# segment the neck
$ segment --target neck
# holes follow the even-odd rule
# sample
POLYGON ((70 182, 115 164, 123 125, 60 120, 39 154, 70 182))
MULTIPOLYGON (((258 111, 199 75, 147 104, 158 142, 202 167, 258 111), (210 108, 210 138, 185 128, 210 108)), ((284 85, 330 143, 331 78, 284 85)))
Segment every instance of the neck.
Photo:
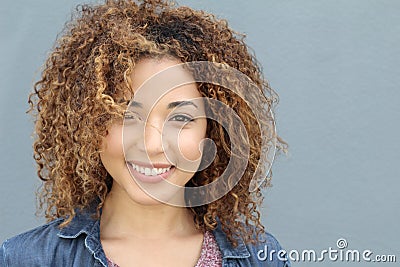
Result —
POLYGON ((189 235, 198 232, 193 222, 193 215, 187 208, 181 207, 176 207, 161 203, 149 205, 144 205, 134 201, 130 198, 124 190, 118 190, 118 184, 108 193, 102 210, 101 221, 101 236, 105 238, 127 238, 131 237, 151 239, 158 239, 167 238, 173 236, 180 236, 189 235))

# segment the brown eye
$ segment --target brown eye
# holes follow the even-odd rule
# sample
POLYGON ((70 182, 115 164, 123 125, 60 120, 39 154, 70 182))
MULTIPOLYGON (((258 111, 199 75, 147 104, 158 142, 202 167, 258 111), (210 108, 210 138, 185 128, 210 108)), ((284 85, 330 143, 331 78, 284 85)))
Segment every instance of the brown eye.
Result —
POLYGON ((124 113, 124 120, 131 121, 142 121, 142 119, 140 115, 134 112, 128 111, 124 113))
POLYGON ((171 118, 170 121, 182 122, 187 123, 195 120, 191 117, 187 115, 179 114, 180 115, 176 115, 171 118))

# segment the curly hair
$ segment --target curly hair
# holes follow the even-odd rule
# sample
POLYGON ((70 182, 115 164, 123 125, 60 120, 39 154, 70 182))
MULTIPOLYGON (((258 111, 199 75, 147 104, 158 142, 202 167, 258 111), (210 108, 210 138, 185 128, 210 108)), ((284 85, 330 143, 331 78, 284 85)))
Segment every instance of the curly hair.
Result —
MULTIPOLYGON (((203 96, 221 101, 235 110, 244 124, 249 138, 250 156, 244 175, 228 194, 209 204, 190 208, 197 228, 205 230, 215 229, 218 220, 232 243, 237 246, 235 235, 242 235, 247 242, 255 242, 264 230, 260 220, 259 207, 262 201, 262 189, 270 185, 272 173, 264 174, 264 184, 253 192, 249 192, 249 186, 258 165, 264 166, 267 162, 262 162, 261 131, 258 125, 273 122, 272 109, 278 98, 262 75, 260 66, 244 41, 244 35, 234 32, 225 21, 203 11, 196 11, 186 7, 179 7, 167 0, 147 0, 141 1, 109 0, 100 5, 79 5, 55 45, 44 66, 40 80, 35 83, 34 91, 28 98, 36 120, 36 138, 34 144, 34 158, 38 165, 38 176, 43 182, 38 194, 39 210, 43 210, 47 219, 65 218, 61 228, 69 224, 78 211, 96 203, 98 216, 112 184, 112 179, 102 164, 99 154, 102 139, 107 135, 107 129, 117 120, 121 120, 126 104, 126 93, 129 88, 128 77, 136 63, 144 57, 172 56, 182 62, 207 61, 225 64, 248 76, 264 97, 253 101, 259 101, 265 109, 261 110, 264 121, 258 122, 251 109, 243 99, 222 86, 203 83, 197 86, 203 96)), ((231 140, 223 126, 210 120, 207 126, 207 137, 213 139, 217 148, 217 155, 209 167, 195 174, 186 186, 198 186, 207 184, 220 177, 230 158, 230 143, 242 140, 231 140)), ((286 144, 270 126, 268 136, 277 140, 278 150, 285 150, 286 144)), ((229 127, 234 129, 235 125, 231 123, 229 127)))

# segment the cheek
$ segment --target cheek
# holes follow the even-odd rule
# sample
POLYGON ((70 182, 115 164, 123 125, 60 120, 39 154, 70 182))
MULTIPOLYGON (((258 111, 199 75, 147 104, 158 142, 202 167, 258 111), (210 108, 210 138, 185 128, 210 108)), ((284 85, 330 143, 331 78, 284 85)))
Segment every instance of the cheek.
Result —
POLYGON ((122 127, 117 127, 115 126, 110 128, 106 137, 103 141, 102 147, 101 158, 104 159, 109 159, 123 157, 123 153, 122 134, 122 127))
POLYGON ((201 159, 202 151, 202 147, 203 141, 205 137, 205 127, 199 127, 195 129, 191 129, 183 130, 181 131, 179 137, 179 146, 180 152, 185 159, 192 161, 200 161, 201 159))
POLYGON ((180 155, 188 160, 194 161, 198 160, 201 155, 201 142, 203 138, 195 138, 198 136, 188 135, 183 134, 180 136, 179 145, 180 153, 183 155, 180 155))

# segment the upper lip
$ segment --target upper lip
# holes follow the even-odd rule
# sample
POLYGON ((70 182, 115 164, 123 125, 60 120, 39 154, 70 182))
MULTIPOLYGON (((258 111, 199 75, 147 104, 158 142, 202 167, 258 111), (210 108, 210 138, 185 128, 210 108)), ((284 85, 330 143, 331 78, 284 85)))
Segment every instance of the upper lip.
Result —
POLYGON ((141 167, 150 168, 168 168, 172 166, 171 164, 161 163, 149 163, 138 161, 126 161, 129 163, 137 165, 141 167))

